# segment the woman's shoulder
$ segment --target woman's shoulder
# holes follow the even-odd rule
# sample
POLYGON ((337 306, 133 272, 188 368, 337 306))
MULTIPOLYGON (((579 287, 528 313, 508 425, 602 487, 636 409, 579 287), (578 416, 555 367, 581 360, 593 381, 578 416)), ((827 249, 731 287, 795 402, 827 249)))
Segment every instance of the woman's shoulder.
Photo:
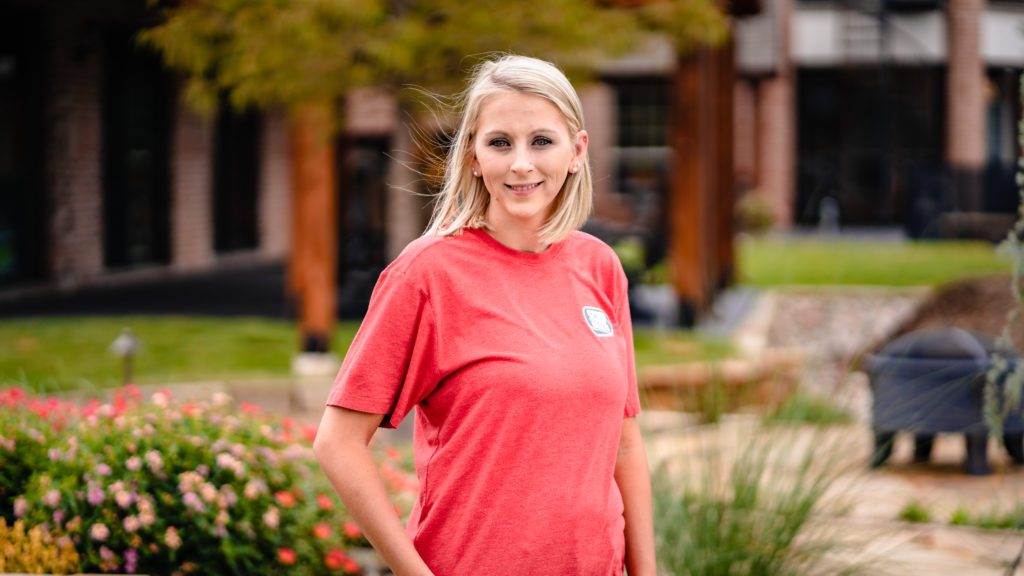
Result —
POLYGON ((404 276, 416 276, 432 270, 450 258, 451 251, 460 241, 460 236, 423 235, 417 238, 408 244, 388 266, 388 271, 393 274, 400 274, 404 276))
POLYGON ((581 256, 615 268, 620 267, 620 262, 616 253, 606 242, 584 231, 579 230, 571 233, 566 239, 567 247, 573 254, 573 256, 577 258, 581 256))

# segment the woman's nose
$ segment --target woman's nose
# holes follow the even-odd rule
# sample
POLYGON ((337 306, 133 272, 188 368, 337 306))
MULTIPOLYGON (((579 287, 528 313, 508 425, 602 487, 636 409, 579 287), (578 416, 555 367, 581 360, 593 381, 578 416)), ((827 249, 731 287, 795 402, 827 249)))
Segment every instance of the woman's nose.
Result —
POLYGON ((532 159, 530 155, 529 150, 520 148, 515 153, 511 167, 511 171, 517 173, 525 173, 531 171, 533 168, 532 159))

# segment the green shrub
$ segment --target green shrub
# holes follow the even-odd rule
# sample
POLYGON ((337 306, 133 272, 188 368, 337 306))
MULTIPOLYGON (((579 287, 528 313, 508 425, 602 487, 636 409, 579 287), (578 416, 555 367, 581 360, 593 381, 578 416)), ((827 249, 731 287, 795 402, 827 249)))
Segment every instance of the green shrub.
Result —
POLYGON ((775 224, 776 219, 771 206, 763 193, 752 189, 742 196, 735 205, 735 216, 738 228, 742 231, 754 234, 761 234, 771 229, 775 224))
POLYGON ((911 501, 902 508, 899 514, 899 518, 904 521, 912 523, 926 523, 931 521, 932 517, 931 512, 923 505, 915 501, 911 501))
MULTIPOLYGON (((83 571, 100 572, 254 574, 326 574, 358 571, 358 566, 345 554, 350 547, 367 545, 355 525, 347 521, 336 497, 317 465, 310 446, 314 430, 270 417, 251 404, 236 405, 223 394, 209 401, 175 404, 166 392, 156 393, 150 403, 143 403, 134 387, 119 390, 110 403, 91 402, 82 408, 53 400, 32 399, 18 392, 0 391, 0 430, 15 430, 14 438, 39 438, 28 442, 6 440, 0 444, 0 458, 24 462, 10 480, 20 491, 0 513, 41 527, 55 538, 67 537, 75 544, 83 571)), ((382 471, 394 493, 396 504, 408 510, 416 487, 406 471, 386 461, 382 471)))

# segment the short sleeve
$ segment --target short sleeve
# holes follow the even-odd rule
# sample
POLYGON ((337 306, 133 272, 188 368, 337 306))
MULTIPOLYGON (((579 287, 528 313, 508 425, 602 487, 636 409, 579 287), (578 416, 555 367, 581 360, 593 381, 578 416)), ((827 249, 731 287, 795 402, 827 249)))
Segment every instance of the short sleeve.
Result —
POLYGON ((402 273, 387 268, 379 278, 372 295, 367 313, 343 361, 326 403, 363 412, 383 414, 382 427, 395 428, 415 406, 435 389, 440 379, 436 354, 436 327, 429 299, 423 290, 402 273))
POLYGON ((624 411, 624 417, 628 418, 637 416, 640 411, 640 404, 635 362, 634 342, 633 337, 631 316, 628 298, 628 281, 620 266, 617 268, 617 294, 615 311, 617 324, 621 329, 624 338, 625 356, 627 379, 627 393, 624 411))

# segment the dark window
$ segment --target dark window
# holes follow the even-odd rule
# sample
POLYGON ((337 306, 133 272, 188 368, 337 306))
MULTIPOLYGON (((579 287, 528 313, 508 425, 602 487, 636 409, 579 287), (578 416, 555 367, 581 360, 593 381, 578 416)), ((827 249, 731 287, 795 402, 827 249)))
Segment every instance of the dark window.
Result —
POLYGON ((668 143, 668 105, 669 87, 666 79, 648 79, 632 80, 613 82, 617 97, 617 134, 618 146, 626 148, 663 147, 668 143))
POLYGON ((104 39, 103 129, 104 185, 104 253, 106 267, 120 267, 169 262, 169 149, 170 83, 157 55, 138 46, 129 32, 108 32, 104 39))
POLYGON ((338 148, 340 159, 338 206, 339 311, 341 316, 347 318, 360 318, 365 314, 373 287, 381 271, 387 265, 386 240, 387 198, 388 142, 387 138, 342 138, 338 148))
POLYGON ((220 253, 257 248, 258 243, 258 199, 262 117, 256 112, 237 112, 230 109, 225 99, 221 104, 216 125, 213 200, 215 250, 220 253))
POLYGON ((818 221, 819 208, 826 197, 839 203, 841 224, 888 225, 905 221, 915 187, 939 185, 943 160, 945 116, 945 75, 939 67, 897 68, 881 69, 866 67, 828 70, 804 69, 798 72, 797 119, 798 158, 796 219, 801 223, 813 224, 818 221))
POLYGON ((44 142, 43 85, 45 56, 43 48, 46 44, 41 18, 38 14, 2 11, 0 15, 0 284, 8 284, 46 277, 46 194, 44 172, 44 142))

